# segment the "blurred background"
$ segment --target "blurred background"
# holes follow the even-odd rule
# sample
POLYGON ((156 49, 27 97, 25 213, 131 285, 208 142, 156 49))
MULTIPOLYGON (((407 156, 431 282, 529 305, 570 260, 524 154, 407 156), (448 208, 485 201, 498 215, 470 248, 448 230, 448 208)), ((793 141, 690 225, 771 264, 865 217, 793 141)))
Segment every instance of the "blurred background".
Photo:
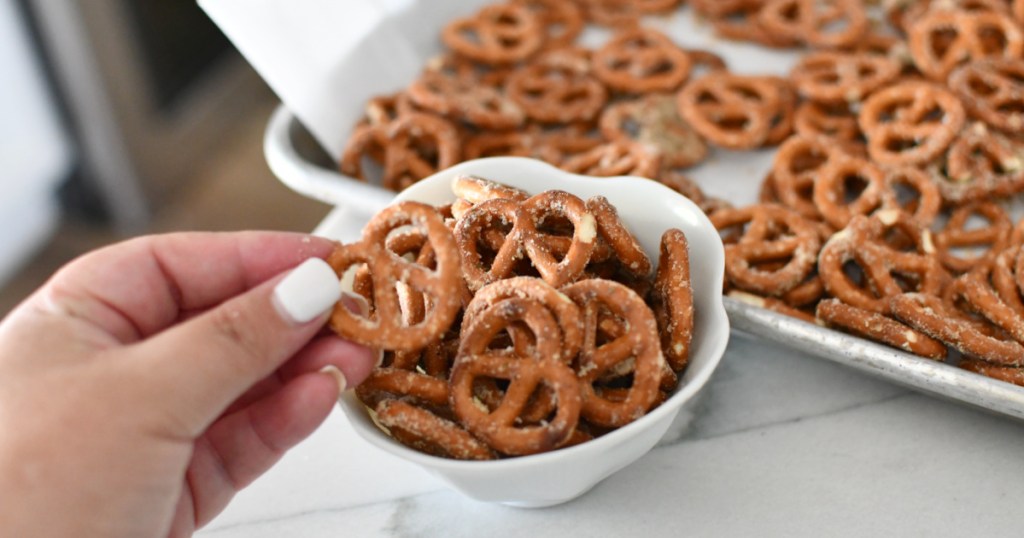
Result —
POLYGON ((262 156, 262 133, 277 100, 193 0, 0 0, 0 69, 9 81, 0 87, 0 167, 0 316, 4 315, 62 265, 83 252, 135 235, 165 231, 263 229, 310 231, 329 209, 291 192, 273 178, 262 156))

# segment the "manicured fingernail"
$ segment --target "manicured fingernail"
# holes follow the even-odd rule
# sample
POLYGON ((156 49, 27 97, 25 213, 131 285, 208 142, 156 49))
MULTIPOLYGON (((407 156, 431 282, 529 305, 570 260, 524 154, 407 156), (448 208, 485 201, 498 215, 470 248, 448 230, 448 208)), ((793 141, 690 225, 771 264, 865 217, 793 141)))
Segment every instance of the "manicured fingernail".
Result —
POLYGON ((328 365, 319 370, 320 373, 327 374, 334 378, 339 388, 339 394, 343 392, 347 389, 347 379, 343 372, 333 365, 328 365))
POLYGON ((361 317, 367 317, 369 314, 369 304, 363 296, 358 294, 345 291, 341 291, 340 302, 351 312, 361 317))
POLYGON ((334 271, 324 260, 317 258, 310 258, 294 269, 274 288, 273 302, 285 319, 295 324, 304 324, 318 317, 329 310, 339 299, 341 295, 340 283, 334 271))

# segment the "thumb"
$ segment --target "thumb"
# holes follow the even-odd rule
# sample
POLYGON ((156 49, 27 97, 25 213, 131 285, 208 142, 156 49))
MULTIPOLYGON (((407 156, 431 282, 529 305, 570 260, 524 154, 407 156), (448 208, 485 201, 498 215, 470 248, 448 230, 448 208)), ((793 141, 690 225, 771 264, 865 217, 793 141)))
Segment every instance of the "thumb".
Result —
POLYGON ((134 380, 149 394, 169 394, 179 406, 173 410, 188 434, 199 434, 233 402, 257 382, 271 374, 310 341, 325 323, 329 311, 341 296, 340 283, 333 269, 323 259, 311 258, 282 278, 273 279, 229 300, 206 312, 168 329, 135 346, 132 362, 143 370, 134 380))

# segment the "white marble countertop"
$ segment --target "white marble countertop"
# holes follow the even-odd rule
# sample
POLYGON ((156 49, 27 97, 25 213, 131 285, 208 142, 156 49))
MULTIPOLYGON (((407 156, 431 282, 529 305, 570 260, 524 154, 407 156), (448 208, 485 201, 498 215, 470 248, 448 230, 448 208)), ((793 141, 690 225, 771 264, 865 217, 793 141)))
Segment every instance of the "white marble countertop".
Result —
POLYGON ((699 412, 682 438, 662 445, 572 502, 546 509, 524 509, 485 504, 462 497, 417 468, 376 450, 353 432, 340 409, 309 439, 289 453, 275 468, 237 496, 228 509, 197 536, 226 538, 359 536, 364 537, 453 536, 654 536, 1021 536, 1020 510, 1024 503, 1024 423, 906 390, 839 365, 734 332, 722 363, 704 392, 699 412))

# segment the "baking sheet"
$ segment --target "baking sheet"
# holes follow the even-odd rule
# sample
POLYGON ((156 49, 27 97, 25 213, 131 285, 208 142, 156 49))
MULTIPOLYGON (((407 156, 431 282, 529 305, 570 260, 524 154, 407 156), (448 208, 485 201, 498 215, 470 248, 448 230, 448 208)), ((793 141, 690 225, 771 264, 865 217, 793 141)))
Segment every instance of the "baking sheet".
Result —
MULTIPOLYGON (((432 1, 395 0, 373 31, 363 32, 360 39, 340 57, 340 66, 322 79, 326 85, 344 82, 345 89, 328 102, 315 105, 331 109, 318 114, 309 102, 291 103, 288 95, 282 95, 286 105, 270 122, 265 143, 268 160, 278 177, 295 191, 349 209, 345 214, 354 228, 387 200, 390 194, 345 178, 334 171, 333 162, 369 96, 397 91, 411 82, 427 59, 441 51, 438 35, 445 23, 458 14, 470 14, 486 1, 469 0, 444 9, 422 9, 432 1), (289 110, 302 110, 303 124, 312 114, 315 125, 309 129, 325 151, 313 158, 309 139, 302 141, 304 135, 289 110), (393 63, 367 62, 388 50, 396 51, 393 63)), ((727 298, 726 307, 735 328, 881 377, 906 386, 1013 417, 1024 418, 1024 388, 1008 384, 778 314, 727 298)), ((731 70, 738 73, 785 75, 800 56, 798 51, 777 51, 716 38, 709 25, 693 17, 689 8, 666 18, 652 18, 646 23, 667 33, 682 47, 710 49, 725 58, 731 70)), ((738 152, 714 148, 708 161, 688 172, 708 194, 742 205, 755 202, 761 181, 770 168, 774 149, 749 152, 738 152)), ((595 46, 607 38, 607 31, 591 28, 580 38, 584 45, 595 46)), ((241 0, 204 0, 204 4, 237 2, 241 0)))

